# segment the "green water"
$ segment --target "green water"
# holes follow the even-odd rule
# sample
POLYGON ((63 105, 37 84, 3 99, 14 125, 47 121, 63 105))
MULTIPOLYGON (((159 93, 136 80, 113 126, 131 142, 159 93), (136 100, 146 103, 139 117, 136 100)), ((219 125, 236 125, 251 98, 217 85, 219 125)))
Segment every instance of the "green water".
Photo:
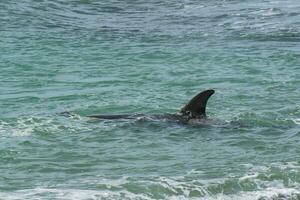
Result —
POLYGON ((149 199, 183 200, 188 199, 300 199, 300 3, 296 0, 239 1, 235 0, 216 1, 170 0, 137 1, 45 0, 2 1, 0 8, 0 199, 149 199), (207 113, 212 122, 206 125, 184 125, 173 122, 145 119, 115 120, 90 120, 83 116, 91 114, 143 113, 148 114, 176 113, 191 98, 200 91, 210 88, 216 91, 208 102, 207 113), (69 118, 56 114, 65 111, 71 111, 77 114, 69 118))

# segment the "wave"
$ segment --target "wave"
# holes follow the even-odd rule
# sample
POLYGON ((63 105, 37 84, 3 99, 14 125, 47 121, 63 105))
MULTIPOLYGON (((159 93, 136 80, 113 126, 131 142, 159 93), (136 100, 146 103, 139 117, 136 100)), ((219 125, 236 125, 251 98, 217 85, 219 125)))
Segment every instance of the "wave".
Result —
POLYGON ((61 118, 57 117, 56 118, 32 116, 30 117, 23 117, 3 119, 0 120, 0 136, 11 136, 16 137, 29 136, 35 133, 55 133, 69 131, 67 132, 72 132, 85 131, 90 130, 90 127, 85 126, 84 122, 79 115, 75 115, 71 117, 73 121, 67 121, 61 118), (78 123, 78 121, 82 121, 82 124, 78 123))
POLYGON ((91 178, 83 178, 80 180, 72 180, 68 183, 57 187, 39 187, 21 190, 5 192, 0 192, 0 199, 14 200, 15 199, 103 199, 120 199, 143 200, 161 199, 178 200, 185 200, 189 199, 196 200, 208 200, 212 199, 225 200, 245 199, 258 200, 276 200, 285 199, 289 200, 300 199, 300 188, 299 173, 300 167, 298 162, 289 162, 287 163, 274 163, 263 166, 257 166, 250 164, 245 164, 240 166, 245 172, 239 175, 228 173, 224 178, 205 178, 205 171, 193 170, 187 173, 183 176, 173 177, 124 177, 117 179, 111 179, 98 176, 91 178))

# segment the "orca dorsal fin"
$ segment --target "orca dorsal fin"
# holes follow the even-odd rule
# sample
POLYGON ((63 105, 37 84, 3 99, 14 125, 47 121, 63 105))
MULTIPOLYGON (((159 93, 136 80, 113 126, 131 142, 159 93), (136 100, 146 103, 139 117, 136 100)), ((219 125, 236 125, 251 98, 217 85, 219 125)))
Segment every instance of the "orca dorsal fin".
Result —
POLYGON ((210 89, 211 90, 206 90, 198 94, 194 97, 181 109, 181 113, 184 114, 188 114, 192 116, 192 117, 197 116, 205 116, 206 106, 208 100, 213 93, 214 95, 214 90, 210 89))

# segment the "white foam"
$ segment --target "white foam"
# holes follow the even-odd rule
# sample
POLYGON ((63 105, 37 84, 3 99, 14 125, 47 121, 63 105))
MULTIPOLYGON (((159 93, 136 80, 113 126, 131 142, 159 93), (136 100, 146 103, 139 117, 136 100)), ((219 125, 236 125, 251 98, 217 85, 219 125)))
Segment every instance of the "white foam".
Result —
POLYGON ((300 125, 300 118, 296 118, 298 119, 292 119, 292 120, 295 124, 300 125))
POLYGON ((257 200, 262 199, 266 200, 285 199, 299 199, 300 195, 300 184, 295 180, 290 180, 288 185, 281 179, 272 180, 264 178, 272 175, 274 170, 285 173, 295 169, 298 174, 300 166, 298 162, 289 162, 285 163, 272 163, 267 166, 257 166, 250 164, 245 164, 241 165, 247 172, 239 177, 233 174, 229 174, 225 177, 216 179, 210 179, 206 180, 198 177, 206 176, 204 171, 190 170, 185 176, 167 177, 151 177, 141 180, 125 176, 118 179, 110 179, 98 176, 80 181, 82 185, 102 185, 97 189, 82 189, 78 186, 81 189, 68 188, 68 185, 78 184, 78 180, 69 182, 67 185, 61 185, 56 188, 36 188, 11 192, 0 192, 0 199, 10 200, 23 199, 62 199, 69 200, 74 199, 78 200, 93 199, 99 199, 150 200, 155 199, 178 200, 240 200, 257 200), (241 186, 234 194, 229 191, 218 192, 210 188, 222 188, 228 182, 236 181, 241 186), (139 191, 132 192, 127 189, 128 185, 139 185, 139 191), (244 181, 255 184, 255 187, 245 189, 244 181), (161 188, 155 196, 151 188, 161 188))
POLYGON ((15 192, 3 193, 5 192, 0 192, 0 199, 11 200, 19 200, 34 199, 38 200, 39 199, 57 199, 72 200, 77 199, 75 200, 98 199, 125 199, 123 200, 130 199, 143 199, 148 200, 152 199, 150 198, 145 195, 141 194, 136 194, 126 191, 117 191, 119 192, 113 191, 90 190, 72 189, 60 189, 40 188, 36 188, 34 189, 20 190, 15 192))
POLYGON ((282 197, 279 199, 284 199, 288 200, 289 199, 293 199, 297 198, 297 195, 300 195, 300 191, 296 189, 290 188, 268 188, 262 191, 261 191, 241 192, 237 194, 229 195, 221 194, 212 196, 208 196, 201 198, 198 199, 201 200, 242 200, 240 199, 247 200, 257 200, 261 199, 270 200, 274 200, 279 197, 282 197))
MULTIPOLYGON (((23 117, 21 118, 16 119, 13 121, 6 121, 0 120, 0 135, 12 136, 15 137, 23 137, 32 135, 35 132, 44 132, 51 133, 63 131, 67 129, 69 131, 76 131, 80 130, 87 131, 92 129, 83 123, 82 124, 78 123, 75 121, 71 121, 68 123, 64 122, 58 120, 60 119, 52 118, 32 117, 26 118, 28 117, 23 117)), ((82 119, 77 119, 80 120, 82 119)))
MULTIPOLYGON (((142 194, 142 190, 140 194, 136 194, 128 191, 123 190, 119 191, 97 190, 66 189, 38 188, 33 189, 21 190, 14 192, 0 192, 0 199, 10 200, 29 199, 59 199, 70 200, 77 199, 75 200, 96 199, 109 199, 140 200, 149 200, 156 199, 158 198, 153 198, 146 194, 142 194)), ((173 195, 164 197, 163 199, 170 200, 234 200, 238 200, 242 199, 245 200, 272 199, 276 199, 280 197, 280 199, 295 199, 299 198, 300 193, 299 189, 291 188, 275 188, 266 188, 265 190, 259 191, 240 192, 236 194, 222 194, 224 193, 213 195, 207 194, 202 197, 191 197, 184 195, 173 195)))
POLYGON ((239 181, 244 181, 244 180, 257 178, 258 174, 259 173, 255 173, 251 174, 248 174, 244 176, 239 178, 239 181))
POLYGON ((2 121, 0 123, 0 134, 3 135, 22 136, 26 136, 31 135, 33 131, 35 126, 34 125, 32 117, 27 119, 19 119, 14 123, 9 123, 2 121))

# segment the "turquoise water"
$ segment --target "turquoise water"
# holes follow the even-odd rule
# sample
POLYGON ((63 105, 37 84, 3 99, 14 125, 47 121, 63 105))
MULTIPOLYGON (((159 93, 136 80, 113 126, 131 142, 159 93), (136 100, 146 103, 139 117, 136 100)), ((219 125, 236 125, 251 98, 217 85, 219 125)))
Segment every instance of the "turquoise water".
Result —
POLYGON ((239 1, 235 0, 211 1, 177 0, 102 1, 80 0, 65 1, 61 0, 0 1, 0 176, 0 199, 149 199, 185 200, 190 199, 300 199, 300 2, 296 0, 239 1), (93 120, 83 117, 90 114, 144 113, 148 114, 175 113, 191 98, 200 91, 213 87, 216 91, 209 101, 206 113, 214 122, 206 125, 185 125, 169 122, 145 119, 117 120, 93 120), (77 114, 69 119, 56 113, 71 111, 77 114))

